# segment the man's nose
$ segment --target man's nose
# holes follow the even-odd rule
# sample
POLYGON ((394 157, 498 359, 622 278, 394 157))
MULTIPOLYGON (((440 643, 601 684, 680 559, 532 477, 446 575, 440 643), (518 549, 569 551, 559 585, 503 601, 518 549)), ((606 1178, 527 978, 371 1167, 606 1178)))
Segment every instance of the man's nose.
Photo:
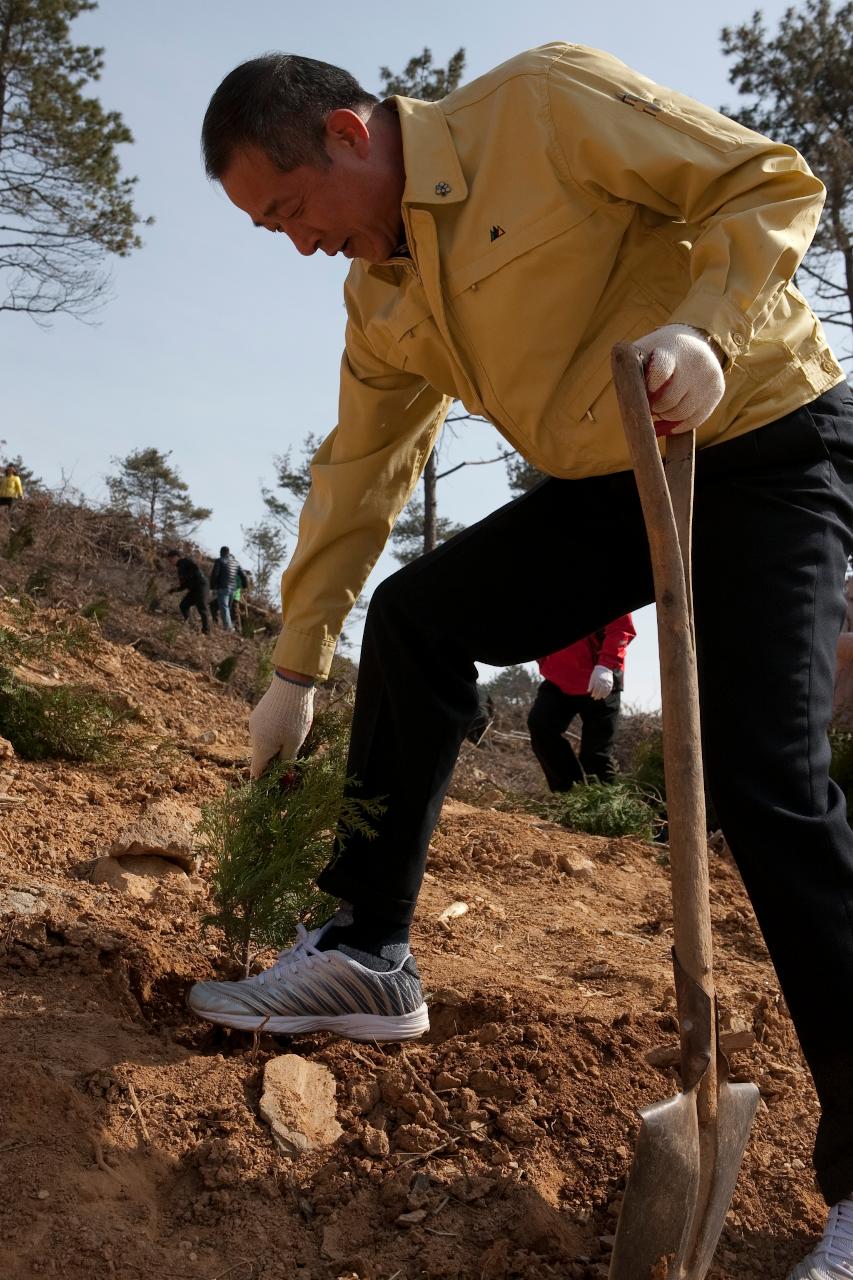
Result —
POLYGON ((308 231, 288 231, 290 239, 301 255, 310 256, 314 254, 319 246, 319 238, 314 234, 308 231))

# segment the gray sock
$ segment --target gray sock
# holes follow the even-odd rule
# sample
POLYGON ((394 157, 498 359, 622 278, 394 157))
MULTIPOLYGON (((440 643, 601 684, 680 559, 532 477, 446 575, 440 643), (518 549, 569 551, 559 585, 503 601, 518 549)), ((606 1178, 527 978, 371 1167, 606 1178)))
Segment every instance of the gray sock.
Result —
POLYGON ((386 972, 399 967, 406 959, 409 954, 409 947, 407 943, 383 945, 378 954, 361 950, 342 942, 336 949, 366 968, 380 972, 386 972))

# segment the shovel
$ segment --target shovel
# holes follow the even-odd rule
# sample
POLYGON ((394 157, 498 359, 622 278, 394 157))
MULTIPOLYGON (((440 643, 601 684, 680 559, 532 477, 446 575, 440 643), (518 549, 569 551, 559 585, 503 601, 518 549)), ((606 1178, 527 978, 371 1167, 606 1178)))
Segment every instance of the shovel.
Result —
POLYGON ((703 1280, 710 1266, 733 1193, 759 1097, 756 1085, 728 1082, 728 1065, 719 1047, 713 970, 706 831, 697 679, 690 582, 690 551, 695 443, 693 431, 668 437, 664 470, 647 399, 641 354, 630 342, 614 346, 612 358, 615 388, 633 464, 651 552, 657 609, 662 695, 663 736, 674 925, 673 961, 680 1036, 682 1093, 642 1109, 640 1130, 616 1233, 609 1280, 703 1280))

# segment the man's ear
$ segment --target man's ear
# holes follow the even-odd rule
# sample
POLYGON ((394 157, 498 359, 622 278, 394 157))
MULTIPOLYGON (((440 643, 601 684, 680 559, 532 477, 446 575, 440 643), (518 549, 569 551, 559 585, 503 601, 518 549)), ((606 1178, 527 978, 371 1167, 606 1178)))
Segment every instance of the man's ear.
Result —
POLYGON ((327 150, 331 153, 341 147, 352 150, 360 158, 365 158, 370 151, 370 132, 365 122, 358 113, 349 109, 339 108, 331 112, 325 120, 325 138, 327 150))

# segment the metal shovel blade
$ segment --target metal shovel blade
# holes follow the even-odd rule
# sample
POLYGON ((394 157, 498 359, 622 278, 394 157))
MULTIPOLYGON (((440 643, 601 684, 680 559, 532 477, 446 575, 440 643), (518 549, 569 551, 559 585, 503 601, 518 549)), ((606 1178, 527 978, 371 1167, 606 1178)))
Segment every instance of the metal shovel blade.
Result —
POLYGON ((733 1083, 720 1082, 718 1093, 716 1130, 717 1156, 710 1189, 698 1229, 692 1255, 680 1273, 692 1280, 702 1280, 710 1267, 732 1198, 760 1096, 757 1086, 751 1083, 733 1083))
POLYGON ((620 1214, 608 1280, 703 1280, 710 1266, 735 1187, 760 1093, 754 1085, 722 1083, 719 1088, 716 1126, 717 1150, 710 1183, 702 1205, 700 1194, 702 1160, 695 1088, 640 1111, 642 1121, 630 1176, 620 1214))
POLYGON ((688 1241, 699 1185, 700 1156, 698 1123, 695 1090, 641 1109, 641 1127, 636 1143, 633 1163, 618 1221, 608 1280, 669 1280, 672 1262, 684 1252, 688 1241))

